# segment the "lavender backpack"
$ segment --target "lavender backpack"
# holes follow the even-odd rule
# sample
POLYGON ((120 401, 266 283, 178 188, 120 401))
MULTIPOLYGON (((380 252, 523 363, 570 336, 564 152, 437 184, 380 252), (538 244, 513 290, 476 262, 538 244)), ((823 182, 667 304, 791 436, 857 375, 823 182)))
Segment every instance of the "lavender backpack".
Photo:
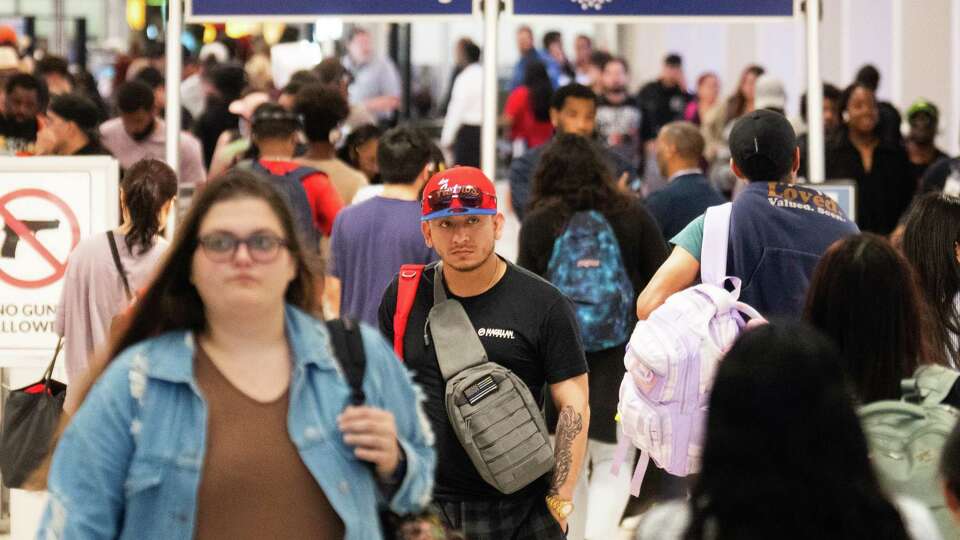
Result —
POLYGON ((710 391, 719 362, 746 325, 745 314, 753 324, 764 321, 759 312, 739 301, 740 279, 726 276, 726 266, 731 203, 707 209, 701 258, 701 283, 672 295, 645 320, 637 323, 628 345, 624 361, 627 370, 620 387, 618 413, 621 437, 612 472, 617 475, 631 443, 641 451, 631 486, 633 495, 638 494, 650 460, 670 474, 683 477, 699 471, 703 434, 710 391), (726 281, 733 285, 733 291, 725 290, 726 281))

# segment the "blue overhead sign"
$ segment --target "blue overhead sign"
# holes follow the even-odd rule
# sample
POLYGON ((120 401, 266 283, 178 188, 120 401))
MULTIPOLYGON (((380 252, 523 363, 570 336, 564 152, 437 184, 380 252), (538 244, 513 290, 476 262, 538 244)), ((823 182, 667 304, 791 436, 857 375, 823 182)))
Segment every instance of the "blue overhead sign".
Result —
POLYGON ((717 16, 740 17, 779 17, 792 16, 794 11, 794 0, 513 0, 513 14, 518 15, 580 15, 621 17, 626 16, 696 16, 713 17, 717 16))
POLYGON ((256 0, 188 0, 186 14, 189 19, 223 19, 229 17, 288 18, 298 18, 324 16, 339 16, 343 17, 358 16, 391 17, 470 15, 474 12, 474 0, 276 0, 272 1, 256 0))

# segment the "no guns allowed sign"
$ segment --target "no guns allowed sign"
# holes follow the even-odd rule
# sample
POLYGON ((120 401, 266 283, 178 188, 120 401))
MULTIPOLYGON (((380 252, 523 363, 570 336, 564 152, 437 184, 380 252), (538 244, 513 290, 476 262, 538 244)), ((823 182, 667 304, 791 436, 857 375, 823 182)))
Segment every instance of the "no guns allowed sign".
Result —
POLYGON ((114 159, 107 157, 30 157, 8 158, 0 158, 0 367, 38 366, 48 362, 56 342, 54 326, 69 254, 83 238, 116 226, 119 221, 118 165, 114 159))

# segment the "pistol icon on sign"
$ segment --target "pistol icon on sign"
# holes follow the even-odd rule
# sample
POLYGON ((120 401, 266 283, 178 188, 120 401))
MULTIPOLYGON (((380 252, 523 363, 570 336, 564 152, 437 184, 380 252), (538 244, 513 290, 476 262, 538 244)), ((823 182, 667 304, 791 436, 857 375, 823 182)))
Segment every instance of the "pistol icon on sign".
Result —
MULTIPOLYGON (((5 258, 15 258, 16 250, 20 240, 20 236, 8 225, 5 225, 4 230, 5 239, 0 250, 0 257, 5 258)), ((60 220, 24 220, 20 222, 32 232, 36 233, 41 230, 58 229, 60 220)))

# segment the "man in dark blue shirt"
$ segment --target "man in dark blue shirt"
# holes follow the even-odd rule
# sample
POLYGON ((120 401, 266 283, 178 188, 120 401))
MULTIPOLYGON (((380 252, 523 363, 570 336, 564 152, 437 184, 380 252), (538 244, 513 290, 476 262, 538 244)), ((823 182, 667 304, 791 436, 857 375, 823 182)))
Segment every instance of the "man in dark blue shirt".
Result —
MULTIPOLYGON (((566 133, 590 137, 595 137, 597 105, 597 97, 591 89, 574 82, 561 88, 553 94, 550 110, 550 117, 557 133, 566 133)), ((509 174, 510 196, 513 209, 518 219, 522 220, 528 203, 533 181, 533 176, 548 143, 531 150, 512 161, 509 174)), ((623 184, 633 186, 637 179, 636 169, 628 162, 607 147, 606 152, 607 162, 616 180, 623 184)))
POLYGON ((708 207, 722 204, 726 201, 702 173, 699 165, 705 145, 704 139, 697 127, 689 122, 676 121, 666 124, 659 132, 656 141, 656 159, 662 177, 668 179, 667 187, 649 196, 647 200, 648 209, 658 222, 665 237, 672 238, 697 217, 703 214, 708 207))

